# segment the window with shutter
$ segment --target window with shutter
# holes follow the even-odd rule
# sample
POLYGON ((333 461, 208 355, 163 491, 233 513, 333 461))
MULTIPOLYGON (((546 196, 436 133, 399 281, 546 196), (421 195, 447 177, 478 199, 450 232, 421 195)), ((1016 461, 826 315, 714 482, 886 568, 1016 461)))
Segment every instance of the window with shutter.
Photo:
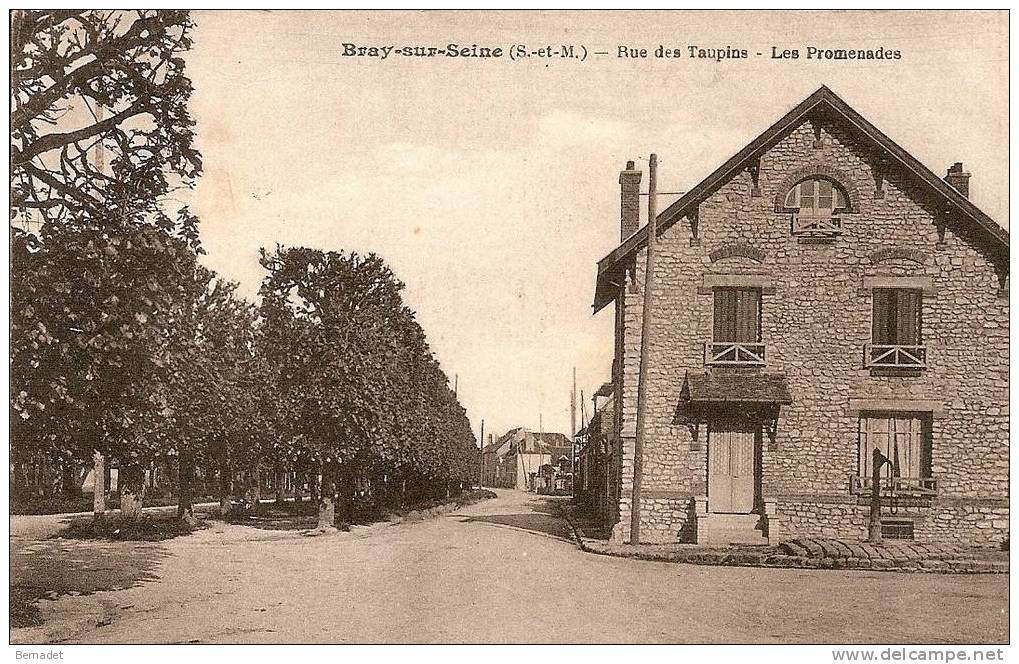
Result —
POLYGON ((752 288, 717 288, 714 292, 714 331, 713 340, 719 342, 742 342, 755 343, 759 341, 760 304, 760 290, 752 288))
POLYGON ((717 365, 764 365, 764 345, 760 343, 761 291, 756 288, 714 288, 713 331, 712 341, 706 346, 706 363, 717 365))
POLYGON ((883 288, 873 290, 872 341, 867 352, 869 366, 923 368, 926 364, 926 350, 922 341, 922 295, 921 290, 893 288, 883 288))
POLYGON ((840 186, 826 178, 812 178, 801 181, 791 188, 787 194, 784 203, 784 208, 792 213, 792 231, 794 235, 802 235, 810 237, 832 237, 841 233, 841 222, 838 215, 848 209, 846 194, 840 186))

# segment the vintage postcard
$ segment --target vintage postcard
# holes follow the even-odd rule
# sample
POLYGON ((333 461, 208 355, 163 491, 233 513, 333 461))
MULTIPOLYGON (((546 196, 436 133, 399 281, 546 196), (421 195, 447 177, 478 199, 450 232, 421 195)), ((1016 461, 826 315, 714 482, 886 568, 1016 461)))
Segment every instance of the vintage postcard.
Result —
POLYGON ((120 659, 125 651, 74 649, 75 644, 713 644, 711 650, 677 650, 692 661, 755 656, 746 646, 776 643, 775 661, 1002 661, 1009 642, 1009 17, 1007 11, 410 11, 17 9, 10 12, 9 480, 11 657, 120 659))

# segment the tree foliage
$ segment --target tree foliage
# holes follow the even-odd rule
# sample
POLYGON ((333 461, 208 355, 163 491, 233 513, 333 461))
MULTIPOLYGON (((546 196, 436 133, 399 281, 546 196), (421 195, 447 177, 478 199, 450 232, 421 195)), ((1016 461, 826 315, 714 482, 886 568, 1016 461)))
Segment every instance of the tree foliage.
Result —
POLYGON ((373 485, 383 497, 397 483, 423 496, 471 481, 478 453, 470 425, 413 314, 402 302, 403 285, 379 257, 283 247, 261 254, 266 273, 257 307, 237 295, 237 287, 201 265, 197 218, 184 206, 171 217, 165 210, 172 189, 192 184, 202 169, 187 105, 193 88, 184 71, 183 53, 191 47, 192 20, 186 11, 13 11, 11 46, 11 377, 12 461, 87 465, 96 451, 137 479, 140 467, 158 460, 177 460, 182 504, 191 499, 184 489, 198 467, 214 466, 228 500, 234 474, 271 469, 339 479, 341 494, 350 498, 356 486, 373 485))
POLYGON ((378 256, 280 247, 273 253, 263 252, 262 263, 269 273, 261 289, 264 350, 267 362, 278 367, 278 394, 285 413, 279 423, 295 443, 291 455, 321 464, 336 464, 342 477, 374 477, 377 482, 409 481, 415 486, 470 482, 475 466, 475 440, 466 416, 449 387, 449 381, 434 358, 413 312, 402 303, 402 284, 378 256))

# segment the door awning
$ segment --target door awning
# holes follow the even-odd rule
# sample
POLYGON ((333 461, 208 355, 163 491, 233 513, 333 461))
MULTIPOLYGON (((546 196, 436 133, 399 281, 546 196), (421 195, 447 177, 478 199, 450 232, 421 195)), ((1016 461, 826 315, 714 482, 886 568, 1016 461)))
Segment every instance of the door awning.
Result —
POLYGON ((792 397, 785 374, 691 374, 687 373, 682 395, 685 400, 691 403, 704 403, 733 402, 787 405, 792 403, 792 397))

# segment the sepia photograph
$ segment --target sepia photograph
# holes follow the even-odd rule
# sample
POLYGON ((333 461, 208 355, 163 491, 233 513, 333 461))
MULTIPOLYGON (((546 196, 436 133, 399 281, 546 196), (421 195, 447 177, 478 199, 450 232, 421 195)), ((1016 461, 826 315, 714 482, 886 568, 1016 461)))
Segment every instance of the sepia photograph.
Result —
MULTIPOLYGON (((9 656, 14 659, 228 658, 241 649, 172 648, 176 645, 445 645, 440 658, 480 656, 455 645, 673 645, 679 660, 763 657, 764 661, 1005 661, 1009 652, 1009 14, 1007 10, 493 10, 31 9, 9 10, 9 656)), ((569 656, 571 651, 543 648, 511 656, 569 656)), ((609 650, 585 647, 572 655, 609 660, 609 650)))

